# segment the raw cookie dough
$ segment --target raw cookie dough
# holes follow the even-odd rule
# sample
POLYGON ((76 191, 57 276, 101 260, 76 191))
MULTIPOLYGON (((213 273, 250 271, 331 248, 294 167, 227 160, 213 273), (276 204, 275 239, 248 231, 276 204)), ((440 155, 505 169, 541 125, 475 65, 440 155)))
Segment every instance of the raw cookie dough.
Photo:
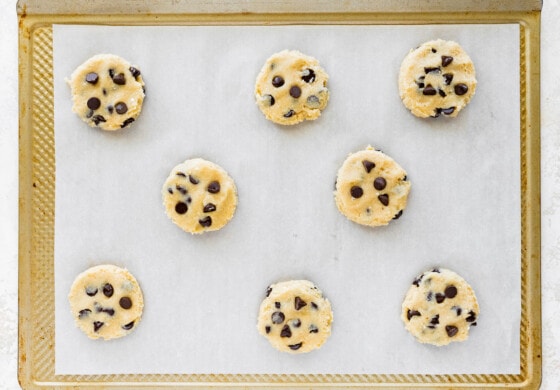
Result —
POLYGON ((371 226, 387 225, 391 220, 400 218, 406 206, 411 184, 407 179, 407 172, 390 157, 380 151, 368 146, 365 150, 350 154, 338 171, 336 183, 335 198, 336 204, 340 212, 352 221, 362 225, 371 226))
POLYGON ((255 93, 257 104, 267 119, 279 124, 288 125, 296 124, 305 120, 313 120, 318 118, 328 102, 329 94, 327 87, 328 76, 316 59, 294 50, 290 51, 285 50, 271 56, 265 63, 256 80, 255 93))
POLYGON ((91 58, 78 67, 72 74, 69 81, 71 89, 73 104, 72 110, 84 121, 93 127, 98 127, 104 130, 116 130, 126 127, 136 120, 140 113, 145 95, 144 84, 140 70, 120 57, 110 54, 100 54, 91 58))
POLYGON ((403 61, 400 70, 398 83, 400 96, 405 106, 416 116, 421 118, 445 116, 454 117, 465 107, 475 93, 476 86, 475 69, 471 59, 456 42, 438 39, 424 43, 419 47, 410 51, 403 61))
POLYGON ((162 195, 166 213, 173 222, 187 232, 196 234, 220 229, 228 223, 233 216, 237 206, 237 190, 233 180, 224 169, 212 162, 199 158, 187 160, 173 168, 162 189, 162 195))
POLYGON ((402 319, 406 328, 419 342, 442 346, 454 341, 463 341, 467 339, 470 326, 475 326, 479 313, 479 307, 473 290, 465 280, 455 273, 446 269, 436 268, 420 275, 413 282, 402 304, 402 319))
POLYGON ((305 280, 293 280, 274 284, 268 287, 265 298, 260 306, 257 326, 259 333, 266 337, 272 345, 280 351, 292 353, 305 353, 321 347, 331 334, 331 325, 333 318, 330 302, 323 297, 322 293, 312 282, 305 280))
POLYGON ((102 338, 106 340, 122 337, 132 332, 137 326, 140 321, 143 309, 143 295, 135 278, 125 269, 112 265, 100 265, 88 269, 77 276, 72 286, 68 297, 73 315, 77 325, 87 336, 93 339, 102 338))

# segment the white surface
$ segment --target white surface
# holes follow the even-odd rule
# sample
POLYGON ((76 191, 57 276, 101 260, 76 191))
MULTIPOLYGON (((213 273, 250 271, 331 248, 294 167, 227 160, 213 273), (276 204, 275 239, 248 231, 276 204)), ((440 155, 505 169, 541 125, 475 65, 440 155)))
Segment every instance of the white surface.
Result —
MULTIPOLYGON (((556 22, 560 19, 560 5, 558 0, 545 1, 542 17, 542 124, 541 128, 542 150, 542 244, 543 358, 543 389, 557 390, 560 386, 560 304, 560 229, 560 117, 558 110, 560 103, 560 77, 557 70, 560 65, 560 31, 556 22)), ((0 74, 5 75, 0 84, 0 109, 3 114, 0 123, 0 217, 0 247, 2 252, 0 267, 0 388, 17 389, 16 371, 17 357, 17 152, 17 21, 15 11, 15 2, 3 0, 0 6, 0 52, 5 53, 0 59, 0 74)))
POLYGON ((520 227, 519 114, 519 87, 519 26, 505 25, 430 26, 174 27, 165 28, 62 26, 54 27, 55 135, 57 169, 55 225, 56 372, 62 374, 157 373, 519 373, 520 269, 520 227), (435 36, 460 42, 477 66, 479 87, 471 103, 457 118, 428 121, 416 118, 400 102, 396 77, 379 77, 389 69, 398 69, 408 50, 435 36), (469 342, 440 349, 424 347, 405 331, 397 312, 414 277, 434 265, 452 269, 472 283, 482 310, 469 342), (141 118, 130 129, 112 134, 87 127, 71 110, 71 95, 65 80, 79 64, 99 52, 117 53, 140 67, 146 83, 147 96, 141 118), (350 152, 366 148, 368 142, 386 152, 404 167, 413 186, 409 203, 402 217, 385 228, 368 229, 346 220, 336 209, 332 190, 337 170, 350 152), (131 270, 142 286, 146 302, 143 320, 131 336, 110 344, 89 340, 74 326, 66 298, 75 275, 98 262, 114 262, 131 270), (274 351, 255 329, 257 311, 267 286, 275 281, 302 278, 314 281, 332 302, 335 319, 331 338, 318 352, 298 357, 274 351), (221 231, 200 236, 187 235, 168 220, 161 205, 161 185, 174 165, 191 157, 204 157, 223 166, 236 181, 240 203, 233 221, 221 231), (268 56, 288 46, 317 57, 329 75, 330 102, 320 119, 287 129, 267 121, 253 101, 254 79, 268 56), (375 93, 359 92, 362 85, 375 85, 375 93), (399 45, 391 41, 398 31, 399 45), (503 86, 500 76, 512 81, 503 86), (82 44, 95 36, 96 43, 82 44), (205 79, 204 87, 193 81, 205 79))

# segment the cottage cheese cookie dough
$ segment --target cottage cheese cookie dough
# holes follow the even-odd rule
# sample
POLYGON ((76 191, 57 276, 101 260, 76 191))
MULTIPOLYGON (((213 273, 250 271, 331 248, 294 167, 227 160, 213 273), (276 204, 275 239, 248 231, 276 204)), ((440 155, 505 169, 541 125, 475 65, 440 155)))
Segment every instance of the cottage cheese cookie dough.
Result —
POLYGON ((93 127, 98 127, 104 130, 117 130, 128 126, 137 119, 140 113, 145 95, 144 84, 140 70, 123 59, 115 55, 107 54, 100 54, 91 58, 77 68, 72 74, 69 81, 73 102, 73 111, 84 121, 93 127))
POLYGON ((424 43, 419 47, 410 51, 403 61, 401 66, 398 80, 400 96, 405 106, 416 116, 421 118, 445 116, 454 117, 458 115, 459 111, 465 107, 475 93, 476 86, 475 69, 471 60, 462 48, 455 42, 438 39, 424 43))
POLYGON ((401 317, 407 330, 420 342, 441 346, 446 345, 454 341, 462 341, 467 340, 470 326, 475 326, 479 313, 479 308, 475 294, 471 287, 462 277, 447 269, 437 268, 419 275, 413 282, 402 305, 402 313, 401 317))
POLYGON ((303 54, 297 51, 284 50, 271 56, 266 62, 256 80, 255 93, 257 104, 267 119, 279 124, 288 125, 296 124, 305 120, 312 120, 317 119, 327 104, 329 97, 327 86, 328 76, 315 58, 303 54))
POLYGON ((330 302, 323 297, 322 293, 312 282, 305 280, 293 280, 274 284, 268 287, 265 298, 260 307, 257 326, 259 332, 268 339, 271 344, 280 351, 292 353, 305 353, 321 347, 331 334, 331 325, 333 318, 330 302))
POLYGON ((411 185, 407 178, 407 172, 390 157, 380 151, 376 150, 370 146, 365 150, 351 154, 344 162, 338 172, 336 181, 335 200, 339 211, 349 219, 359 224, 369 226, 376 226, 387 225, 391 220, 400 218, 407 204, 407 200, 411 185))
POLYGON ((237 205, 237 191, 233 180, 224 169, 212 162, 199 158, 195 158, 186 161, 173 168, 162 189, 163 201, 167 215, 174 223, 187 232, 192 233, 202 233, 217 230, 226 225, 233 216, 237 205))
POLYGON ((106 340, 122 337, 132 332, 137 326, 140 321, 143 309, 143 295, 135 278, 125 269, 112 265, 100 265, 89 269, 80 274, 75 280, 68 296, 72 313, 79 328, 89 337, 93 339, 102 338, 106 340))

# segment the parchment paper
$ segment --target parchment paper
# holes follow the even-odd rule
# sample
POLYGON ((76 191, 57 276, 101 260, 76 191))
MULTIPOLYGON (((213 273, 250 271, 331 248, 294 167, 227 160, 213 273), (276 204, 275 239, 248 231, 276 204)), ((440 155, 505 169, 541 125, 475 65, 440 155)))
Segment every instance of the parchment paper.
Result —
POLYGON ((56 374, 152 373, 519 373, 520 271, 520 211, 519 30, 517 25, 415 26, 149 27, 54 26, 56 171, 55 269, 56 295, 56 374), (400 101, 396 80, 401 61, 410 49, 436 37, 458 41, 474 60, 479 84, 472 102, 454 119, 423 120, 413 117, 400 101), (464 277, 474 288, 482 311, 468 341, 439 348, 418 343, 404 329, 399 315, 403 297, 416 275, 434 266, 450 268, 464 277), (401 219, 381 228, 366 228, 348 221, 337 210, 332 196, 336 172, 347 155, 370 144, 384 151, 406 168, 412 187, 409 204, 401 219), (70 90, 65 81, 76 67, 93 55, 105 52, 120 55, 142 69, 148 95, 141 115, 131 128, 113 133, 87 127, 71 110, 70 90), (130 336, 108 342, 89 340, 74 324, 66 297, 74 278, 87 267, 107 262, 128 268, 140 282, 146 299, 142 323, 130 336), (315 282, 332 302, 334 319, 331 339, 319 350, 302 356, 276 352, 256 330, 257 309, 270 282, 304 277, 315 282), (287 47, 317 57, 330 76, 331 101, 319 120, 283 128, 266 120, 253 101, 254 80, 268 56, 287 47), (238 184, 239 206, 233 221, 222 230, 200 236, 186 234, 169 221, 164 212, 160 192, 163 182, 174 165, 191 157, 203 157, 224 167, 238 184))

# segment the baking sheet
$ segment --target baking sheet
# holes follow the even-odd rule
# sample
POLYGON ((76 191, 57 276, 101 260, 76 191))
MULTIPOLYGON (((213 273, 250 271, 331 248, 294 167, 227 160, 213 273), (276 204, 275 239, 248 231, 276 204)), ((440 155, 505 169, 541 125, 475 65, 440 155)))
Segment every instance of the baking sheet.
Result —
POLYGON ((519 25, 495 25, 425 26, 135 27, 54 26, 56 185, 55 236, 56 374, 156 373, 519 373, 520 265, 519 25), (456 119, 422 120, 412 117, 399 100, 396 79, 400 63, 409 49, 435 37, 459 41, 475 62, 479 84, 472 102, 456 119), (415 275, 435 265, 453 269, 469 281, 477 293, 482 315, 468 342, 440 348, 417 344, 402 326, 399 316, 402 299, 415 275), (409 205, 402 218, 385 228, 369 229, 353 224, 339 214, 331 197, 336 172, 346 155, 370 144, 384 150, 406 168, 413 186, 409 205), (141 118, 129 129, 112 134, 89 128, 71 112, 70 92, 64 81, 79 64, 101 51, 118 54, 141 67, 148 95, 141 118), (141 325, 127 338, 106 342, 88 340, 74 325, 65 299, 74 277, 86 267, 107 262, 127 267, 138 279, 144 291, 146 307, 141 325), (332 337, 320 350, 298 357, 274 351, 255 329, 258 306, 268 283, 293 278, 307 278, 318 284, 332 302, 335 318, 332 337), (221 231, 200 236, 186 235, 166 218, 160 198, 161 185, 174 165, 189 157, 204 157, 221 165, 235 178, 239 193, 239 207, 233 221, 221 231), (319 120, 287 128, 267 122, 253 102, 254 79, 269 54, 291 47, 318 58, 330 76, 331 101, 319 120))

